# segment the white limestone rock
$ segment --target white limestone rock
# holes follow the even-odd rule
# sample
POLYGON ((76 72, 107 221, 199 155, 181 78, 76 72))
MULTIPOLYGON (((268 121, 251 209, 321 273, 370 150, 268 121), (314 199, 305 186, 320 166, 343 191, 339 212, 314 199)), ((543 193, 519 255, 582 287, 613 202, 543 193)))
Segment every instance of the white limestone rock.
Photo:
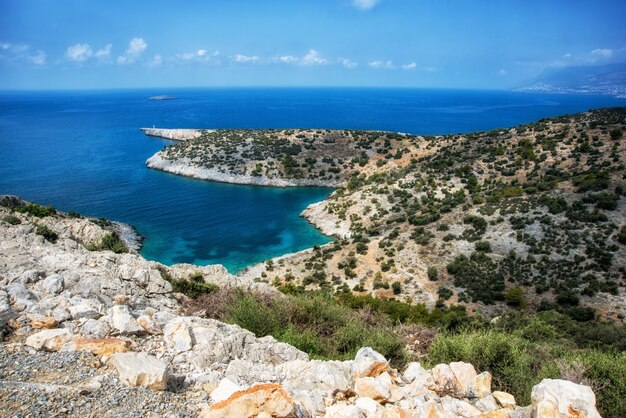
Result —
POLYGON ((169 369, 167 363, 143 352, 127 352, 113 354, 111 358, 110 363, 118 372, 120 380, 132 387, 145 386, 155 390, 165 390, 166 388, 169 376, 169 369))
POLYGON ((570 381, 555 379, 545 379, 533 387, 531 396, 532 410, 532 416, 537 418, 546 417, 568 418, 572 416, 590 418, 601 418, 596 408, 596 399, 592 389, 588 386, 576 384, 570 381))

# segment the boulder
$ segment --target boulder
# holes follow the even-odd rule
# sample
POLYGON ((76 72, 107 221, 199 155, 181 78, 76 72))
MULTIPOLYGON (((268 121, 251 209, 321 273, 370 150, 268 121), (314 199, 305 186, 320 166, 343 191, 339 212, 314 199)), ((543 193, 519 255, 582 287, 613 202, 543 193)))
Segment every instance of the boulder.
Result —
POLYGON ((227 378, 223 378, 219 383, 217 387, 212 391, 211 390, 210 396, 213 402, 220 402, 226 400, 236 392, 243 390, 241 387, 231 380, 227 378))
POLYGON ((111 330, 111 329, 107 322, 101 320, 89 319, 84 322, 80 329, 82 335, 90 337, 99 338, 103 338, 107 336, 111 330))
POLYGON ((328 407, 324 416, 326 418, 359 418, 359 409, 354 405, 341 404, 337 404, 328 407))
POLYGON ((111 357, 110 364, 115 367, 122 381, 131 387, 144 386, 157 390, 165 390, 169 376, 169 372, 168 365, 163 361, 155 357, 142 352, 125 352, 115 354, 111 357))
POLYGON ((491 393, 491 389, 492 375, 488 372, 483 372, 476 376, 475 391, 474 395, 479 398, 487 396, 491 393))
POLYGON ((140 334, 146 331, 140 326, 132 315, 128 306, 124 305, 114 305, 110 310, 110 322, 112 327, 122 334, 127 335, 133 335, 140 334))
POLYGON ((148 333, 152 335, 158 335, 162 334, 162 332, 158 325, 155 322, 149 315, 144 314, 137 317, 137 323, 148 333))
POLYGON ((352 367, 352 372, 354 377, 375 377, 385 372, 390 370, 387 360, 379 353, 369 347, 362 347, 356 354, 352 367))
POLYGON ((74 338, 68 329, 62 328, 58 328, 56 329, 46 329, 30 336, 26 340, 25 344, 37 350, 44 349, 50 351, 59 351, 74 338))
POLYGON ((63 289, 64 285, 64 281, 63 277, 57 274, 53 274, 44 279, 41 283, 44 290, 49 294, 59 294, 63 289))
POLYGON ((356 378, 355 381, 354 390, 359 397, 368 397, 374 399, 374 400, 385 401, 391 397, 390 388, 392 384, 389 374, 385 373, 376 377, 364 377, 356 378))
POLYGON ((384 408, 376 401, 371 398, 365 397, 361 397, 355 400, 354 406, 356 406, 360 413, 364 414, 367 417, 378 417, 382 416, 383 410, 384 408))
POLYGON ((74 348, 79 351, 87 351, 95 355, 105 355, 109 357, 116 353, 126 352, 130 349, 131 343, 130 341, 113 338, 89 338, 77 337, 74 342, 74 348))
POLYGON ((72 319, 89 318, 98 319, 101 315, 101 310, 102 306, 99 302, 89 299, 84 299, 80 297, 73 297, 71 301, 72 305, 68 308, 72 319))
POLYGON ((423 368, 419 362, 410 362, 402 375, 402 378, 405 382, 410 383, 414 381, 419 375, 427 374, 426 370, 423 368))
POLYGON ((494 391, 492 394, 493 398, 497 401, 498 404, 504 408, 513 408, 516 406, 516 402, 514 396, 508 393, 499 391, 494 391))
POLYGON ((295 417, 295 407, 292 399, 279 384, 257 384, 246 390, 236 392, 225 400, 214 404, 207 410, 202 411, 199 418, 240 418, 258 416, 265 413, 273 417, 295 417))
POLYGON ((191 350, 193 347, 193 343, 189 327, 184 320, 180 318, 176 318, 165 325, 163 333, 164 333, 164 339, 169 348, 177 352, 181 352, 191 350))
MULTIPOLYGON (((455 362, 448 364, 440 364, 435 366, 431 371, 435 383, 430 388, 440 395, 450 395, 458 397, 476 397, 477 387, 477 375, 475 369, 471 364, 462 362, 455 362)), ((484 391, 484 386, 481 390, 484 391)))
POLYGON ((36 329, 51 329, 56 327, 58 323, 53 317, 40 315, 36 314, 28 314, 27 317, 30 323, 31 328, 36 329))
POLYGON ((532 410, 532 416, 537 418, 550 417, 567 418, 571 417, 582 418, 601 418, 596 408, 596 400, 592 389, 588 386, 576 384, 570 381, 555 379, 545 379, 533 387, 531 396, 532 410))

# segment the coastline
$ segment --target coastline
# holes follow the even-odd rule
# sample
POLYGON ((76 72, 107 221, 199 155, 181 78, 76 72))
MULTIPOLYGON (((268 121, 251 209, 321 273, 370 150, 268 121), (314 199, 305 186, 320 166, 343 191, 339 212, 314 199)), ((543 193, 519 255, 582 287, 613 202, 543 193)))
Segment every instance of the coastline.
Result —
POLYGON ((222 172, 218 170, 199 167, 191 164, 184 160, 176 162, 162 158, 159 151, 146 161, 146 167, 174 174, 202 180, 234 184, 245 185, 275 187, 322 187, 335 188, 343 185, 344 181, 324 181, 308 179, 271 179, 260 176, 230 174, 222 172))

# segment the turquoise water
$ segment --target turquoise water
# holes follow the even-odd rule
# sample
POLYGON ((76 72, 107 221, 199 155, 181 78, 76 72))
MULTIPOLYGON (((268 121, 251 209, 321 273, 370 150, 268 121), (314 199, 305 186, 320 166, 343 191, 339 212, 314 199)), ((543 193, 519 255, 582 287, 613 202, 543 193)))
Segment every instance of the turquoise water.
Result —
POLYGON ((511 126, 545 117, 608 106, 626 105, 626 101, 607 97, 443 90, 361 89, 234 89, 164 90, 141 90, 77 92, 0 92, 0 194, 17 194, 27 199, 92 216, 103 217, 133 224, 146 239, 142 251, 144 257, 168 264, 183 262, 201 264, 222 263, 233 273, 244 267, 275 256, 304 249, 330 240, 297 215, 309 204, 323 199, 332 191, 318 188, 280 189, 219 184, 185 178, 144 168, 145 160, 170 142, 144 136, 137 128, 146 126, 169 127, 237 128, 298 127, 376 129, 424 134, 467 132, 511 126), (174 95, 177 100, 148 102, 147 97, 159 94, 174 95))

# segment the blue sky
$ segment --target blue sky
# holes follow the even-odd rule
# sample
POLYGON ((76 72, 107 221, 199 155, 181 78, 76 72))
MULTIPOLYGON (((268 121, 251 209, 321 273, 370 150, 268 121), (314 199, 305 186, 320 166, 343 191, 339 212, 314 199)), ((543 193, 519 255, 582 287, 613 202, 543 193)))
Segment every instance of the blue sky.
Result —
POLYGON ((155 1, 0 0, 0 89, 100 88, 213 86, 390 86, 476 88, 512 88, 548 69, 579 65, 596 65, 626 61, 626 1, 530 0, 216 0, 155 1))

